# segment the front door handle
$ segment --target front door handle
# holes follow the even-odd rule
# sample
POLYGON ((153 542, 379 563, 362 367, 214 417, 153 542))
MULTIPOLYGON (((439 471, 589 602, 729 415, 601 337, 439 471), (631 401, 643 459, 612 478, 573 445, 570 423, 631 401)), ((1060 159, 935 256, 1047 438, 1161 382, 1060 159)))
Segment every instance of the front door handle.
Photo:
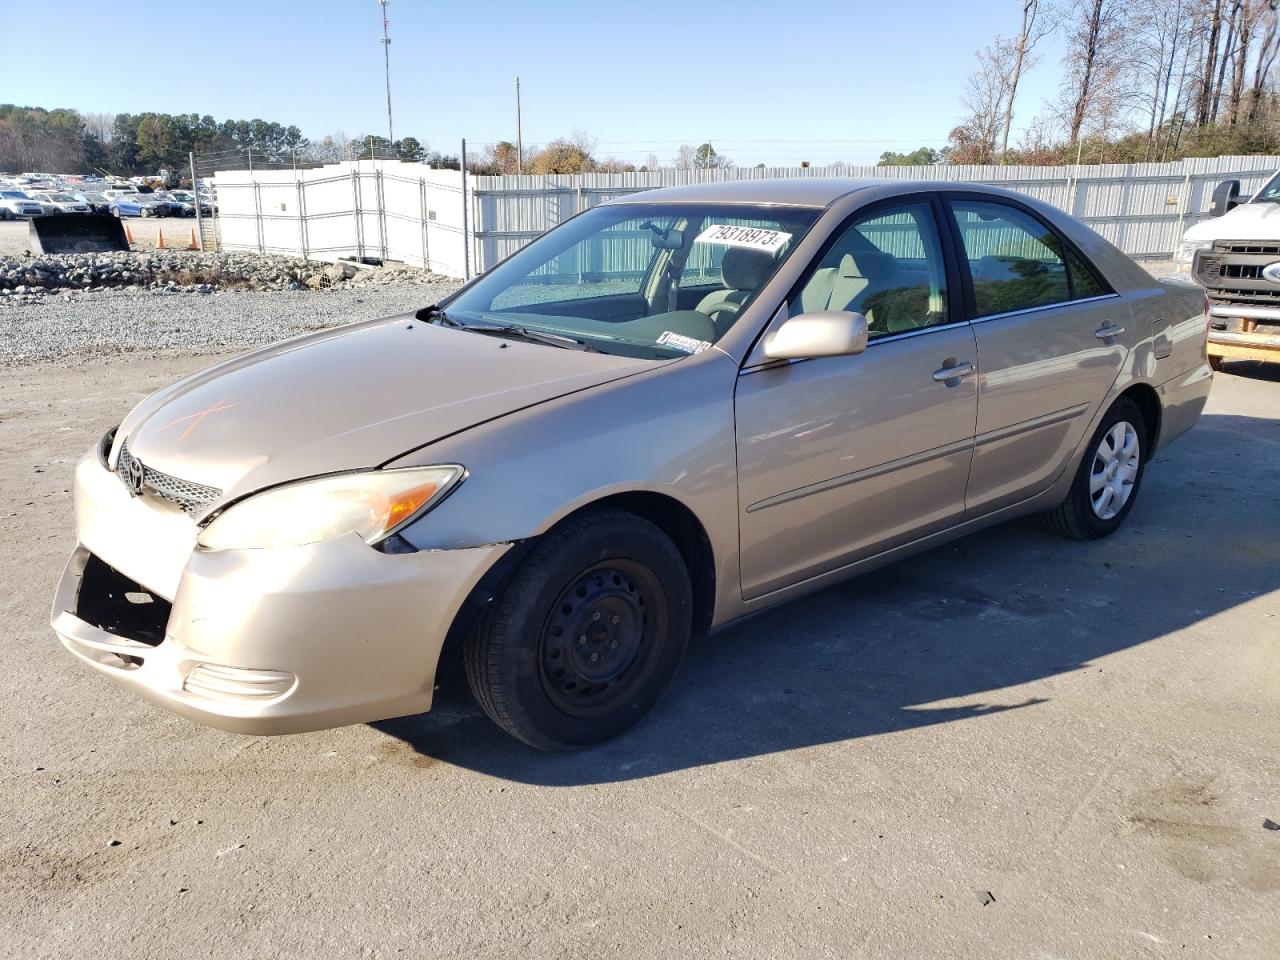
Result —
POLYGON ((1124 333, 1124 327, 1115 325, 1108 321, 1105 325, 1095 331, 1095 337, 1101 340, 1106 340, 1114 338, 1124 333))
POLYGON ((973 363, 965 362, 946 365, 932 373, 932 378, 935 382, 944 383, 949 386, 957 385, 961 380, 974 374, 975 370, 973 363))

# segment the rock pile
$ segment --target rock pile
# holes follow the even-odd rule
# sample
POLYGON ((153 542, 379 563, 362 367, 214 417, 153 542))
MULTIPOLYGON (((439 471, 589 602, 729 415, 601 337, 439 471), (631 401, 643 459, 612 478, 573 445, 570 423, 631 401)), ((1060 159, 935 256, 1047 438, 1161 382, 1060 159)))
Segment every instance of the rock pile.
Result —
POLYGON ((29 301, 53 291, 94 291, 110 288, 206 293, 229 289, 265 291, 301 289, 345 288, 373 283, 430 285, 446 279, 427 271, 395 265, 376 269, 362 269, 350 264, 325 264, 288 257, 242 252, 204 253, 160 250, 0 258, 0 301, 29 301))

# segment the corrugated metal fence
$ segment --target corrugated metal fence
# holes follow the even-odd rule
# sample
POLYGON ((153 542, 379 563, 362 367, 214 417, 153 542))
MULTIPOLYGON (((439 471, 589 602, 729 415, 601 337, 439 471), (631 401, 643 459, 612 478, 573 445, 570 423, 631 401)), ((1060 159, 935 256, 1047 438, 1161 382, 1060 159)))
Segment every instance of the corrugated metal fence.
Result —
POLYGON ((271 250, 330 260, 358 254, 405 261, 454 274, 485 270, 541 233, 587 207, 641 190, 696 182, 783 177, 864 177, 979 182, 1014 189, 1073 213, 1134 258, 1168 258, 1187 226, 1207 216, 1213 189, 1223 179, 1239 179, 1246 195, 1258 190, 1280 165, 1280 157, 1191 158, 1168 164, 1115 164, 1072 167, 984 166, 789 168, 755 168, 706 171, 663 170, 651 173, 484 177, 463 178, 457 171, 436 171, 392 161, 340 165, 297 174, 237 172, 217 175, 221 243, 226 248, 271 250), (296 202, 262 203, 262 192, 293 192, 296 202))

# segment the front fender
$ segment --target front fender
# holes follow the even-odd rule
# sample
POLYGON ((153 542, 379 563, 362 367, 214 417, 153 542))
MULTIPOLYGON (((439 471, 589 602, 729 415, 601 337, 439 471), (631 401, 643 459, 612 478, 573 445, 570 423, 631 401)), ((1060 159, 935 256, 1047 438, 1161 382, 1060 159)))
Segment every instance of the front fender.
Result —
POLYGON ((738 365, 726 355, 713 349, 660 368, 547 402, 437 441, 388 465, 397 467, 453 462, 465 465, 469 476, 446 500, 400 534, 417 549, 451 549, 534 538, 582 507, 620 493, 645 492, 668 496, 688 509, 701 523, 713 548, 718 584, 738 583, 738 506, 733 401, 738 365))

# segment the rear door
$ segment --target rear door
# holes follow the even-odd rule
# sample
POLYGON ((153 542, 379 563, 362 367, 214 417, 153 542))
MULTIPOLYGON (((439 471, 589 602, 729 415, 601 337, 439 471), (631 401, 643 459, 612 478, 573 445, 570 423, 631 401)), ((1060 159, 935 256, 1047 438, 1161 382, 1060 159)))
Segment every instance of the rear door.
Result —
POLYGON ((1029 207, 1001 198, 955 193, 946 197, 965 276, 979 364, 977 425, 972 468, 966 495, 967 515, 976 516, 1022 500, 1046 489, 1057 478, 1120 372, 1128 350, 1129 307, 1073 247, 1029 207))
POLYGON ((955 289, 957 273, 946 269, 940 207, 931 194, 857 213, 838 229, 787 302, 790 316, 813 310, 844 309, 863 312, 869 320, 870 344, 861 355, 762 364, 754 354, 740 375, 735 396, 743 596, 750 600, 948 526, 962 517, 976 412, 975 343, 955 289))

